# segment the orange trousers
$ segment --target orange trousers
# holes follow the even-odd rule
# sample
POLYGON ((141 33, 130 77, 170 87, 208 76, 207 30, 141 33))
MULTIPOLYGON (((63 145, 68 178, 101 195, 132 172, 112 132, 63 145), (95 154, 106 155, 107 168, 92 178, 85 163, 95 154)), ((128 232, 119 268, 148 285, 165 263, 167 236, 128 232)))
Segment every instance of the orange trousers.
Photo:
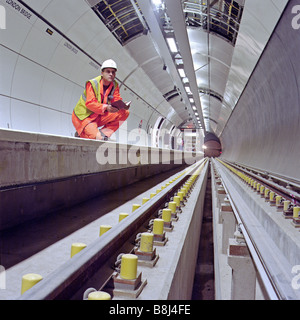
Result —
MULTIPOLYGON (((97 134, 99 131, 98 127, 102 127, 101 131, 105 136, 110 137, 122 124, 127 119, 129 115, 129 111, 123 109, 115 113, 106 112, 102 115, 99 115, 93 120, 88 124, 85 127, 80 135, 81 138, 96 139, 97 134)), ((72 121, 76 129, 82 125, 81 122, 73 112, 72 115, 72 121)))

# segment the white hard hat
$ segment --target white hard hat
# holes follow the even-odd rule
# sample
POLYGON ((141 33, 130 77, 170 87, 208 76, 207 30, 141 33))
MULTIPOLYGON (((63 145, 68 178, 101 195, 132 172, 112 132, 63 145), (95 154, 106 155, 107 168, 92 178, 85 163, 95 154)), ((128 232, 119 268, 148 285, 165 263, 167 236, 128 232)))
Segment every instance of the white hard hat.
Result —
POLYGON ((105 68, 113 68, 117 70, 117 65, 115 61, 111 59, 107 59, 109 60, 104 61, 101 67, 101 71, 105 68))

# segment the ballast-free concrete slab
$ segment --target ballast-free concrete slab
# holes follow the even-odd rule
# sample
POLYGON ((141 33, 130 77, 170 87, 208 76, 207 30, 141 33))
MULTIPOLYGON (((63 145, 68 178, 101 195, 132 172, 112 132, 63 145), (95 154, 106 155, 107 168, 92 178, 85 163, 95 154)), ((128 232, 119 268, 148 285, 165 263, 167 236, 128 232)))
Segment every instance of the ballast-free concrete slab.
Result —
POLYGON ((21 288, 21 279, 24 274, 31 273, 37 273, 45 277, 60 266, 65 262, 70 259, 71 246, 73 242, 82 242, 88 245, 99 237, 100 225, 105 224, 114 225, 118 224, 119 213, 124 212, 131 214, 133 202, 142 204, 143 197, 150 197, 150 193, 155 191, 177 174, 178 170, 173 170, 159 176, 155 176, 122 189, 104 195, 70 209, 61 211, 44 219, 31 222, 2 234, 1 262, 5 269, 5 289, 0 289, 0 299, 7 300, 14 300, 20 296, 21 288))

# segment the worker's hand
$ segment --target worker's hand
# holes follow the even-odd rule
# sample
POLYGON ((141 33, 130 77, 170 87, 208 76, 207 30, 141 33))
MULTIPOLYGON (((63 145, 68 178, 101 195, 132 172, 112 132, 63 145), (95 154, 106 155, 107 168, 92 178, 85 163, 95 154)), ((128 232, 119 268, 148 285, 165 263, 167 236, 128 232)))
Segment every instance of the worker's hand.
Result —
POLYGON ((114 107, 111 105, 107 105, 107 111, 111 113, 115 113, 119 111, 119 109, 115 107, 114 107))

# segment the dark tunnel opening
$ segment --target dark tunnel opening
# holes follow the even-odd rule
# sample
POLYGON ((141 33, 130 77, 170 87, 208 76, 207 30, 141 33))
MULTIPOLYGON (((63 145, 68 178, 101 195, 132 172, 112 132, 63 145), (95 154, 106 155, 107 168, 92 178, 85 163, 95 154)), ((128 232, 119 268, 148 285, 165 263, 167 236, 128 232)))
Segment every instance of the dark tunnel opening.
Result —
POLYGON ((222 148, 221 143, 219 139, 215 134, 209 132, 205 135, 204 140, 204 147, 203 145, 204 151, 204 156, 207 157, 218 157, 220 156, 222 152, 222 148))

